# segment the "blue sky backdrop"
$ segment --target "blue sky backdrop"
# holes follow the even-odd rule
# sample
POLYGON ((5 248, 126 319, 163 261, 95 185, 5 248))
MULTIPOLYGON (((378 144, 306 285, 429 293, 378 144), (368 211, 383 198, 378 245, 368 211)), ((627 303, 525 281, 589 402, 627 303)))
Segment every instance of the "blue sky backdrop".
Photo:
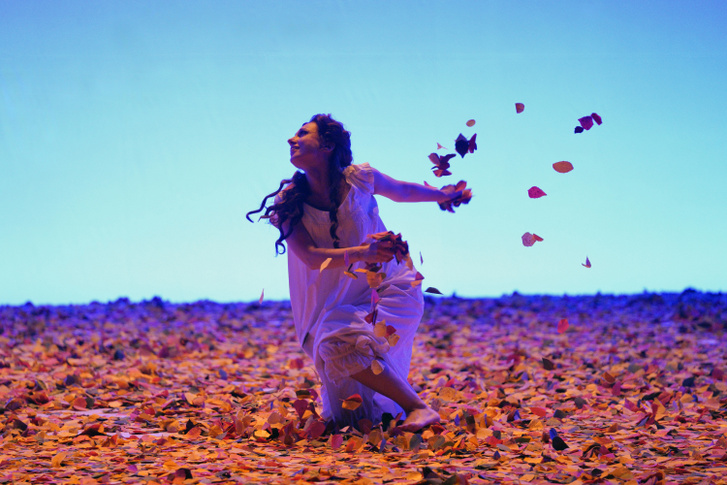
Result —
POLYGON ((379 200, 386 226, 407 238, 426 285, 467 297, 496 296, 509 292, 564 294, 727 289, 727 270, 724 186, 727 181, 726 131, 727 7, 724 2, 532 1, 273 1, 125 1, 121 2, 2 0, 0 4, 0 304, 102 302, 122 297, 141 299, 247 301, 288 297, 286 256, 274 257, 275 230, 265 223, 247 223, 243 215, 293 173, 286 141, 315 112, 331 113, 351 130, 355 163, 367 162, 396 178, 439 185, 465 179, 475 191, 473 201, 453 214, 441 212, 435 204, 396 204, 379 200), (452 161, 453 176, 436 179, 427 156, 441 143, 452 152, 457 134, 477 135, 478 151, 452 161), (603 116, 603 124, 576 136, 577 118, 593 112, 603 116), (545 239, 531 247, 522 246, 521 234, 532 231, 545 239), (554 172, 553 162, 569 160, 576 168, 566 175, 554 172), (526 190, 536 184, 548 196, 530 200, 526 190), (525 103, 524 113, 515 113, 515 102, 525 103), (588 256, 593 268, 581 266, 588 256))

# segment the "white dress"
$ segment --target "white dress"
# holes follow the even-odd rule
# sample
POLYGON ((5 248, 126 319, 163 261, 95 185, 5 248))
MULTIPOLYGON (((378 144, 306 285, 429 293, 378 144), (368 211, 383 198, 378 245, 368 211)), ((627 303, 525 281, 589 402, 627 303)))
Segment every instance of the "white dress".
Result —
MULTIPOLYGON (((303 349, 314 361, 321 383, 322 417, 336 422, 339 426, 354 425, 363 417, 377 422, 386 411, 394 416, 403 411, 396 403, 364 386, 350 377, 369 366, 376 357, 406 380, 409 372, 413 340, 423 312, 423 298, 420 286, 411 286, 417 271, 395 260, 383 264, 382 270, 387 276, 377 291, 379 296, 377 320, 393 326, 401 339, 391 347, 386 340, 373 335, 373 326, 364 319, 371 310, 372 291, 363 273, 353 273, 360 277, 353 279, 343 274, 344 268, 310 269, 289 249, 288 256, 290 295, 297 337, 303 349), (342 409, 342 400, 354 394, 360 394, 364 402, 356 411, 342 409)), ((387 230, 379 216, 377 203, 373 195, 374 169, 367 164, 348 166, 343 173, 351 188, 338 210, 338 235, 341 248, 357 246, 366 241, 368 235, 387 230)), ((328 213, 305 204, 302 223, 318 247, 333 247, 328 213)), ((356 263, 354 269, 363 267, 365 263, 356 263)))

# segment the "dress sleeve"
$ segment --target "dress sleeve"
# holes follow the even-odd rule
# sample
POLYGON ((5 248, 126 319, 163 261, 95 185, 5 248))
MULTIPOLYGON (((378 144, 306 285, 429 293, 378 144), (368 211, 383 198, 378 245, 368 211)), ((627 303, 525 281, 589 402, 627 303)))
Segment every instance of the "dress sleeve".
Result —
POLYGON ((367 163, 351 165, 345 168, 343 173, 348 183, 358 188, 366 193, 373 194, 374 192, 374 175, 375 169, 367 163))

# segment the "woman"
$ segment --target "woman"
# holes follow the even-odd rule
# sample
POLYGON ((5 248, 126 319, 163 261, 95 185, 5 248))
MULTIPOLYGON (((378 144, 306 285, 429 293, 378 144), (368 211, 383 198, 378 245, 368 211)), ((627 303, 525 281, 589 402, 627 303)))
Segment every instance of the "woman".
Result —
POLYGON ((284 180, 278 190, 264 199, 261 208, 246 215, 261 212, 278 228, 280 236, 276 242, 276 251, 282 255, 287 241, 290 295, 297 336, 305 353, 313 359, 322 384, 322 416, 341 426, 356 425, 362 417, 377 422, 384 412, 407 415, 400 429, 414 431, 439 421, 439 414, 423 402, 407 381, 414 336, 423 312, 423 301, 420 286, 412 284, 417 274, 413 266, 393 260, 398 247, 393 240, 373 240, 367 236, 387 231, 379 216, 375 195, 381 195, 397 202, 437 202, 445 205, 461 199, 463 193, 452 187, 441 189, 396 180, 365 164, 352 165, 350 133, 329 115, 317 114, 289 139, 291 162, 298 170, 291 180, 284 180), (399 339, 394 345, 374 334, 374 326, 365 318, 371 313, 372 291, 367 279, 344 270, 381 264, 380 273, 385 275, 374 296, 378 297, 376 318, 395 329, 399 339), (364 402, 354 411, 344 409, 341 401, 354 394, 359 394, 364 402), (275 197, 273 205, 265 206, 269 197, 275 197))

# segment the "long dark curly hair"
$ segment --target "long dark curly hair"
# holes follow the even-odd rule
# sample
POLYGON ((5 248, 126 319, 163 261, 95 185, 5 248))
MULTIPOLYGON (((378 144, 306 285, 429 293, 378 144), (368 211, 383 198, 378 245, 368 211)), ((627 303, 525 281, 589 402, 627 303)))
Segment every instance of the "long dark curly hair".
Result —
MULTIPOLYGON (((302 219, 304 212, 304 204, 310 193, 310 188, 304 173, 297 170, 291 179, 282 180, 278 189, 264 198, 259 209, 247 212, 246 217, 252 223, 250 215, 263 212, 259 219, 268 219, 281 233, 275 243, 276 254, 285 254, 286 248, 283 243, 290 235, 295 227, 302 219), (266 206, 267 202, 272 197, 274 201, 273 205, 266 206)), ((336 231, 338 227, 337 209, 341 202, 341 182, 343 170, 351 164, 353 159, 351 149, 350 134, 339 121, 335 120, 330 114, 316 114, 309 120, 316 123, 320 141, 335 146, 329 158, 329 196, 333 206, 328 212, 331 222, 330 234, 335 248, 339 247, 340 241, 336 231)))

